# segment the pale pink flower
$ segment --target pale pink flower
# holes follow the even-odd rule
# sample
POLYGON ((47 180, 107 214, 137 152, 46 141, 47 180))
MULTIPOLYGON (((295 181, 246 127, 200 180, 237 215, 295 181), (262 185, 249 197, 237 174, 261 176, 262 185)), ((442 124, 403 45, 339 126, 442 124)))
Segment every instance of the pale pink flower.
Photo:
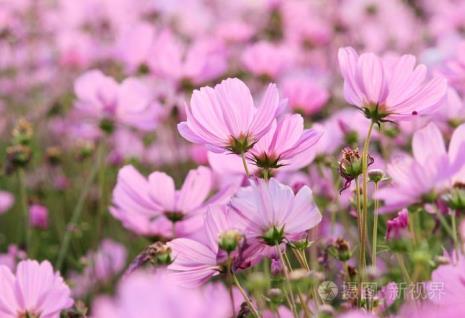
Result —
POLYGON ((94 288, 100 283, 108 282, 109 280, 119 274, 125 268, 127 257, 127 251, 123 245, 110 239, 104 239, 101 243, 97 251, 90 251, 85 257, 87 265, 82 273, 74 273, 71 275, 72 287, 73 296, 82 296, 94 288))
POLYGON ((259 108, 255 107, 253 99, 247 86, 239 79, 233 78, 224 80, 213 88, 209 87, 204 87, 193 92, 190 105, 186 105, 187 121, 178 124, 178 130, 185 139, 195 143, 205 144, 209 150, 220 153, 228 151, 238 154, 247 152, 270 128, 279 106, 279 95, 275 84, 269 84, 259 108))
POLYGON ((292 115, 288 114, 274 121, 270 129, 253 147, 250 151, 248 157, 256 165, 264 169, 275 169, 279 168, 296 170, 306 165, 312 161, 315 155, 315 151, 314 146, 322 136, 323 132, 312 129, 308 129, 304 130, 304 121, 301 115, 295 114, 292 115))
POLYGON ((0 214, 2 214, 9 210, 13 204, 14 202, 14 197, 11 193, 4 191, 0 191, 0 214))
POLYGON ((43 229, 47 229, 48 225, 48 210, 46 206, 39 204, 32 204, 29 208, 29 222, 31 226, 36 228, 43 229))
MULTIPOLYGON (((92 317, 97 318, 151 318, 155 317, 172 318, 184 317, 195 318, 212 317, 217 318, 232 317, 233 307, 226 287, 220 283, 211 284, 198 288, 183 288, 175 277, 164 271, 158 271, 154 273, 144 272, 137 272, 127 277, 120 282, 116 294, 113 298, 106 297, 99 297, 92 305, 93 310, 92 317)), ((233 293, 235 313, 238 313, 243 300, 238 290, 234 288, 233 293)))
POLYGON ((275 45, 269 42, 262 41, 254 44, 245 49, 242 58, 242 62, 246 70, 257 76, 264 76, 268 78, 275 79, 288 67, 292 64, 292 54, 288 47, 275 45))
POLYGON ((241 224, 235 221, 237 217, 236 213, 225 206, 210 207, 204 219, 204 229, 206 237, 206 243, 186 238, 180 238, 170 241, 168 244, 172 251, 173 263, 168 266, 168 269, 174 272, 173 274, 186 286, 196 286, 204 283, 212 277, 217 275, 224 271, 228 256, 225 250, 222 249, 221 241, 223 235, 230 235, 237 236, 236 250, 240 249, 241 224))
POLYGON ((304 77, 289 78, 283 82, 283 94, 288 100, 288 106, 295 111, 300 112, 306 115, 312 115, 319 112, 329 99, 329 94, 327 90, 310 78, 304 77))
POLYGON ((463 182, 465 175, 464 169, 465 161, 465 124, 458 127, 455 131, 452 137, 447 152, 445 143, 440 131, 434 123, 430 123, 425 127, 419 130, 414 134, 412 143, 413 153, 413 157, 405 155, 390 163, 387 168, 387 174, 392 180, 392 184, 381 189, 374 195, 379 199, 384 200, 385 206, 380 211, 389 211, 406 207, 414 203, 420 202, 426 197, 434 197, 442 191, 453 185, 453 182, 463 182))
POLYGON ((30 316, 44 318, 59 318, 61 311, 69 308, 73 305, 73 301, 70 295, 70 290, 59 273, 53 271, 52 265, 47 261, 39 262, 32 260, 26 260, 20 262, 17 267, 16 274, 13 274, 9 268, 5 266, 0 266, 0 316, 4 318, 14 318, 30 316))
POLYGON ((110 77, 97 70, 93 70, 85 73, 75 80, 74 87, 74 91, 77 97, 75 105, 79 111, 97 120, 108 120, 145 130, 152 130, 156 127, 157 121, 157 117, 160 111, 160 107, 154 99, 153 93, 149 85, 140 79, 134 78, 128 78, 120 84, 110 77))
POLYGON ((366 116, 376 122, 404 120, 409 120, 418 115, 426 115, 435 112, 443 102, 447 92, 447 81, 438 75, 434 75, 431 79, 427 79, 427 68, 423 65, 415 66, 417 60, 411 55, 404 55, 400 57, 389 57, 381 58, 372 53, 365 53, 359 56, 354 49, 347 47, 339 49, 338 56, 341 72, 344 78, 344 96, 347 102, 363 110, 366 116))
POLYGON ((181 188, 176 190, 174 180, 163 172, 155 171, 146 178, 141 175, 133 166, 124 166, 118 174, 118 181, 113 192, 113 206, 109 209, 113 216, 123 222, 124 226, 136 233, 148 236, 157 236, 172 237, 173 235, 182 236, 195 233, 202 225, 202 214, 208 205, 225 202, 230 196, 231 188, 226 188, 207 200, 212 190, 212 177, 210 169, 203 166, 189 172, 181 188))
POLYGON ((279 183, 276 179, 272 178, 268 181, 260 179, 254 182, 248 187, 240 189, 230 203, 238 212, 243 219, 244 225, 244 233, 247 239, 248 244, 258 246, 257 249, 267 249, 268 252, 276 252, 273 246, 300 238, 309 230, 317 225, 321 222, 322 216, 318 208, 313 201, 312 191, 307 186, 303 186, 295 195, 290 187, 279 183))

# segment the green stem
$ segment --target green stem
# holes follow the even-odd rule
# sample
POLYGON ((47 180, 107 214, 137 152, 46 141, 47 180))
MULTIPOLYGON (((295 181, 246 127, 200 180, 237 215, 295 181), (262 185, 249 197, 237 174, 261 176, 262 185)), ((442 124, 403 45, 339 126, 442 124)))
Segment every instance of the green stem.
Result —
POLYGON ((244 168, 245 172, 247 177, 250 177, 250 175, 246 160, 245 155, 244 151, 243 153, 242 151, 241 156, 242 161, 244 168))
POLYGON ((103 220, 105 215, 105 211, 107 207, 106 188, 106 167, 104 157, 105 151, 105 147, 104 140, 101 140, 97 152, 98 175, 99 191, 99 200, 97 222, 97 236, 95 242, 95 248, 97 248, 99 242, 103 236, 103 220))
POLYGON ((404 279, 407 280, 408 283, 412 283, 412 280, 407 269, 402 255, 398 253, 395 253, 397 259, 403 276, 404 276, 404 279))
POLYGON ((365 255, 365 251, 366 247, 365 247, 367 227, 368 205, 368 160, 369 146, 371 138, 372 131, 375 123, 372 121, 370 124, 368 131, 367 136, 364 143, 362 154, 362 182, 363 208, 362 217, 363 215, 362 222, 362 240, 361 249, 362 247, 361 253, 363 257, 362 262, 363 269, 365 268, 366 262, 365 255))
POLYGON ((260 315, 255 307, 252 302, 247 295, 247 294, 241 285, 235 274, 232 271, 232 275, 234 282, 238 288, 241 293, 243 297, 247 303, 254 316, 258 318, 260 315))
POLYGON ((356 203, 357 209, 357 217, 358 231, 360 244, 359 255, 359 272, 362 273, 363 269, 363 260, 364 256, 362 253, 362 247, 361 247, 364 241, 363 240, 363 216, 361 206, 360 186, 358 176, 355 180, 356 203))
POLYGON ((456 253, 456 254, 457 259, 461 253, 460 252, 460 247, 458 237, 456 221, 456 211, 451 211, 451 220, 452 224, 453 236, 454 245, 456 253))
POLYGON ((72 235, 75 228, 81 216, 85 201, 95 178, 98 170, 99 165, 97 160, 89 173, 81 190, 78 200, 74 209, 72 215, 71 219, 67 226, 65 234, 62 241, 55 268, 59 271, 61 270, 64 261, 70 245, 72 235))
POLYGON ((234 282, 233 283, 232 272, 232 259, 229 255, 228 257, 227 266, 227 283, 228 291, 230 299, 233 316, 234 317, 236 317, 235 304, 234 296, 232 286, 234 282))
MULTIPOLYGON (((373 218, 374 216, 373 224, 372 245, 372 265, 375 269, 376 267, 377 253, 377 246, 378 226, 378 220, 379 216, 378 215, 379 202, 376 198, 374 201, 374 213, 373 218)), ((378 189, 378 182, 375 182, 375 193, 378 189)))
POLYGON ((30 252, 31 248, 30 244, 31 242, 31 227, 29 221, 29 215, 27 199, 27 192, 25 178, 25 173, 23 168, 19 168, 17 171, 18 177, 19 192, 20 202, 22 212, 24 221, 24 249, 26 253, 30 252))
POLYGON ((285 261, 283 254, 286 252, 281 252, 278 244, 277 243, 276 248, 276 252, 279 256, 283 268, 285 279, 287 286, 287 293, 289 294, 288 301, 290 307, 294 315, 294 317, 298 318, 299 317, 297 311, 294 298, 294 294, 293 293, 289 275, 289 269, 288 264, 290 264, 289 261, 286 255, 286 259, 285 261))

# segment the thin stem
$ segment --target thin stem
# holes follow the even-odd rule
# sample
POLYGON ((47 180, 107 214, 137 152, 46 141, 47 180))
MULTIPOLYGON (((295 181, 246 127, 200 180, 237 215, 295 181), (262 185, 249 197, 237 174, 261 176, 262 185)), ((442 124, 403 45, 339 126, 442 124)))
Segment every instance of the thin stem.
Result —
POLYGON ((232 286, 234 282, 233 283, 232 272, 232 259, 229 255, 228 257, 227 266, 227 278, 228 284, 227 284, 231 305, 233 316, 234 317, 236 317, 235 303, 233 291, 232 286))
POLYGON ((297 318, 298 316, 297 310, 295 304, 294 297, 290 280, 289 273, 288 265, 289 261, 286 255, 286 261, 282 255, 286 252, 281 252, 278 244, 277 243, 276 248, 276 252, 279 256, 282 266, 283 264, 283 269, 289 295, 288 302, 291 309, 295 317, 297 318))
MULTIPOLYGON (((356 203, 357 209, 357 220, 359 236, 360 246, 362 245, 363 243, 363 234, 362 230, 363 218, 361 206, 360 186, 358 176, 355 180, 356 203)), ((364 255, 362 255, 362 248, 360 247, 359 253, 359 270, 361 274, 362 269, 363 259, 364 255)))
POLYGON ((454 245, 456 253, 457 260, 460 254, 460 247, 458 237, 456 221, 456 211, 451 211, 451 219, 452 225, 453 237, 454 245))
MULTIPOLYGON (((372 265, 375 269, 376 267, 377 253, 377 246, 378 226, 378 220, 379 216, 378 215, 379 202, 376 198, 374 201, 374 216, 373 224, 372 245, 372 265)), ((375 182, 375 193, 378 189, 378 182, 375 182)))
POLYGON ((402 255, 398 253, 395 253, 397 259, 403 276, 404 276, 404 279, 406 279, 408 283, 412 283, 412 280, 407 269, 402 255))
POLYGON ((238 288, 241 293, 243 297, 247 303, 252 312, 255 317, 260 317, 260 315, 255 307, 252 302, 247 295, 247 294, 243 288, 240 284, 234 272, 232 272, 232 275, 234 282, 238 288))
POLYGON ((24 220, 24 249, 26 253, 30 251, 31 247, 30 245, 31 241, 31 228, 29 222, 29 215, 27 199, 27 192, 25 178, 25 173, 23 168, 19 168, 17 171, 18 177, 19 192, 20 202, 22 212, 24 220))
POLYGON ((367 136, 364 143, 362 154, 362 185, 363 205, 363 209, 362 216, 363 214, 362 223, 362 238, 361 253, 363 257, 362 262, 363 270, 365 267, 365 247, 367 223, 368 209, 368 158, 369 146, 371 138, 372 131, 375 123, 372 121, 370 124, 368 131, 367 136))
POLYGON ((97 236, 95 242, 95 247, 97 248, 99 242, 102 238, 103 232, 103 220, 106 208, 107 208, 106 191, 106 186, 105 188, 106 180, 106 173, 104 155, 105 151, 105 147, 104 140, 101 140, 97 150, 98 177, 99 189, 99 200, 97 222, 97 236))
POLYGON ((243 153, 242 151, 241 156, 242 161, 244 168, 245 172, 247 177, 250 177, 250 175, 246 160, 245 155, 244 151, 243 153))
POLYGON ((77 202, 75 207, 70 221, 67 226, 65 234, 63 238, 56 264, 55 268, 59 271, 62 266, 69 248, 70 243, 73 231, 77 224, 81 216, 85 201, 97 173, 99 164, 97 160, 88 175, 82 188, 77 202))

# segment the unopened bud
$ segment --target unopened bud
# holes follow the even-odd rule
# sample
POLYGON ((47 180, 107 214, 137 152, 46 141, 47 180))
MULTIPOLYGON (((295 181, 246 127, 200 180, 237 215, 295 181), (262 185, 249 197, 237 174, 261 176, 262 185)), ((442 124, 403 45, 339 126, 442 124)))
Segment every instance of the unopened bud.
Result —
POLYGON ((273 288, 268 291, 267 295, 271 302, 275 304, 279 304, 283 302, 284 300, 284 296, 282 290, 277 288, 273 288))
POLYGON ((29 145, 31 141, 33 135, 33 131, 32 126, 29 121, 23 118, 22 118, 18 120, 18 121, 12 132, 13 141, 11 142, 14 144, 29 145))
POLYGON ((31 159, 32 157, 32 151, 30 147, 22 144, 17 144, 15 145, 9 146, 6 151, 7 151, 7 158, 9 167, 13 170, 17 167, 23 167, 27 165, 31 159))
POLYGON ((375 183, 378 183, 383 180, 383 179, 385 175, 383 171, 384 170, 378 169, 372 169, 368 171, 368 174, 369 180, 375 183))
POLYGON ((227 231, 222 233, 219 238, 219 242, 218 243, 220 248, 228 253, 230 253, 234 251, 237 247, 242 238, 242 234, 239 231, 235 230, 229 230, 227 231))
POLYGON ((53 146, 55 147, 51 147, 47 148, 46 153, 46 158, 48 162, 52 165, 57 165, 60 163, 61 159, 62 153, 60 148, 53 146))
POLYGON ((99 126, 102 131, 107 134, 112 134, 114 130, 115 126, 113 121, 109 119, 102 119, 99 126))
POLYGON ((450 208, 457 211, 458 210, 465 210, 465 188, 461 187, 455 187, 451 189, 449 193, 443 196, 443 198, 447 204, 449 208, 450 208))
POLYGON ((337 257, 339 260, 343 262, 348 261, 351 257, 352 256, 350 248, 349 242, 341 238, 338 238, 335 243, 335 245, 337 252, 337 257))

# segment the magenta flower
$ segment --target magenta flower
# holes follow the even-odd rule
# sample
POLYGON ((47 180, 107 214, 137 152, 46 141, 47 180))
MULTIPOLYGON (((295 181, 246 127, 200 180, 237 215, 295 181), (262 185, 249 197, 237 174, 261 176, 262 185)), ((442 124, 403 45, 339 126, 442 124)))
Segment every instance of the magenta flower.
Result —
POLYGON ((388 240, 394 238, 399 238, 401 235, 401 231, 406 229, 408 227, 409 221, 408 210, 404 208, 400 211, 398 213, 397 217, 387 221, 386 240, 388 240))
POLYGON ((313 160, 315 153, 313 147, 321 137, 323 133, 312 129, 308 129, 304 130, 304 121, 301 115, 296 114, 292 115, 285 115, 280 119, 274 122, 269 130, 253 147, 250 151, 249 159, 259 167, 265 169, 276 169, 282 167, 285 169, 288 168, 297 169, 306 165, 313 160))
POLYGON ((159 105, 155 102, 152 90, 146 83, 141 80, 134 78, 128 78, 119 84, 112 78, 105 75, 96 69, 85 73, 77 78, 74 84, 74 90, 77 97, 76 106, 78 110, 95 119, 111 121, 137 128, 143 130, 153 130, 157 122, 157 117, 160 111, 159 105))
POLYGON ((241 223, 237 221, 237 217, 236 213, 225 206, 210 207, 205 217, 204 230, 206 233, 206 243, 186 238, 179 238, 171 241, 168 244, 172 251, 173 263, 168 266, 169 270, 173 271, 176 277, 187 286, 194 286, 202 284, 225 270, 226 262, 228 258, 228 254, 238 250, 241 239, 241 223))
POLYGON ((437 75, 427 80, 427 68, 423 65, 415 66, 416 61, 414 56, 406 55, 397 58, 391 57, 381 58, 372 53, 365 53, 359 56, 354 49, 347 47, 339 49, 338 56, 341 72, 344 78, 344 96, 347 102, 361 109, 367 117, 376 122, 406 120, 412 119, 416 115, 430 114, 437 110, 446 96, 447 90, 447 83, 445 79, 437 75))
POLYGON ((403 156, 396 161, 392 162, 388 165, 387 172, 392 180, 392 184, 381 189, 374 195, 379 199, 384 200, 385 206, 379 211, 390 211, 403 208, 415 203, 425 200, 429 201, 434 200, 439 193, 451 186, 453 181, 457 182, 463 178, 465 162, 465 137, 463 133, 465 130, 465 125, 458 127, 454 133, 451 139, 448 153, 440 131, 434 123, 430 123, 425 127, 419 130, 414 134, 412 143, 413 153, 413 157, 407 156, 403 156))
POLYGON ((253 99, 247 86, 239 79, 233 78, 224 80, 213 88, 209 87, 204 87, 193 92, 190 105, 186 105, 187 121, 178 124, 178 130, 184 138, 194 143, 205 144, 209 150, 219 153, 228 151, 238 154, 247 152, 269 129, 278 109, 279 103, 279 95, 275 84, 269 84, 259 108, 255 107, 253 99))
POLYGON ((32 204, 29 208, 29 221, 30 225, 36 228, 43 229, 47 229, 48 225, 48 211, 47 207, 39 204, 32 204))
MULTIPOLYGON (((321 222, 322 216, 318 208, 313 201, 312 192, 307 186, 303 186, 296 195, 290 187, 280 183, 272 177, 269 182, 260 179, 253 183, 248 187, 240 189, 231 202, 232 205, 238 212, 243 219, 244 225, 244 234, 249 245, 257 245, 263 249, 269 246, 277 245, 287 241, 291 241, 301 238, 304 233, 321 222)), ((275 249, 271 249, 267 252, 275 252, 275 249)))
POLYGON ((0 266, 0 317, 8 318, 27 317, 54 318, 59 318, 61 311, 69 308, 73 305, 73 301, 70 295, 70 289, 64 282, 61 276, 58 272, 54 272, 51 264, 47 260, 41 263, 31 260, 28 260, 19 262, 15 276, 7 266, 0 266))

